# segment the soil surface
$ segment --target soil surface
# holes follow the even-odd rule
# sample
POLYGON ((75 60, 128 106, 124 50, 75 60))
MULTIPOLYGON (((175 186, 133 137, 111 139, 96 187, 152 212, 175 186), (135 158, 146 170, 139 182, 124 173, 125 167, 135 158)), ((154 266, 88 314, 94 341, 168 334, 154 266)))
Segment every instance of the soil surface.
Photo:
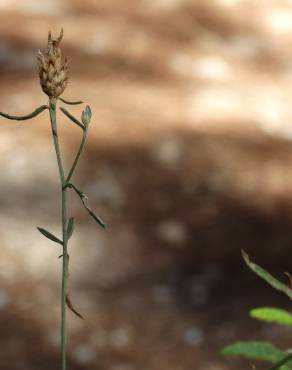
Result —
MULTIPOLYGON (((68 358, 70 370, 221 370, 250 368, 253 362, 222 357, 220 349, 236 340, 268 340, 283 349, 291 348, 291 332, 281 327, 259 323, 248 317, 250 308, 262 306, 278 306, 289 309, 289 302, 250 272, 243 263, 240 252, 245 249, 253 259, 284 281, 284 271, 292 271, 291 247, 292 243, 292 104, 292 1, 194 0, 42 0, 10 1, 0 0, 0 110, 13 114, 24 114, 47 102, 47 97, 40 91, 35 55, 45 47, 48 29, 56 35, 64 27, 63 53, 69 57, 70 81, 63 97, 72 100, 81 99, 91 106, 94 115, 87 144, 74 181, 89 197, 91 206, 108 224, 107 232, 100 229, 89 217, 79 200, 72 193, 70 211, 75 218, 76 227, 70 243, 70 293, 75 306, 85 317, 84 322, 68 311, 68 358)), ((58 176, 47 111, 32 120, 20 123, 1 119, 0 152, 1 188, 0 195, 0 370, 50 370, 59 368, 60 288, 60 249, 39 234, 35 226, 43 227, 60 236, 60 205, 58 176)), ((59 132, 65 164, 69 167, 80 140, 80 130, 59 112, 59 132)), ((67 107, 75 116, 81 116, 82 106, 67 107)), ((265 369, 267 364, 256 364, 257 369, 265 369)))

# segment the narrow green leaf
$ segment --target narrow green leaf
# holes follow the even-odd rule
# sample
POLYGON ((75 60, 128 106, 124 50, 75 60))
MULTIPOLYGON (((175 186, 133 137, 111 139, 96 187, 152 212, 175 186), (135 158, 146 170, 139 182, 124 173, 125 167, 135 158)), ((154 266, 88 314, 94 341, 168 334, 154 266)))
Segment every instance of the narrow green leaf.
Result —
POLYGON ((222 352, 224 355, 235 356, 241 356, 246 358, 267 361, 272 363, 276 363, 281 360, 287 356, 286 352, 278 349, 270 343, 262 342, 237 342, 224 348, 222 352))
POLYGON ((268 272, 258 265, 250 261, 248 254, 244 251, 242 249, 242 253, 244 260, 249 268, 265 281, 275 289, 282 292, 286 295, 291 299, 292 299, 292 289, 287 286, 274 277, 268 272))
POLYGON ((41 234, 42 234, 49 239, 53 241, 62 245, 63 245, 63 242, 58 238, 51 233, 45 229, 43 228, 37 227, 37 228, 41 234))
POLYGON ((66 100, 63 98, 59 97, 59 101, 60 100, 64 103, 70 105, 76 105, 81 104, 84 102, 82 101, 70 101, 66 100))
POLYGON ((83 200, 82 201, 85 207, 89 213, 92 218, 102 227, 105 229, 106 229, 106 225, 103 220, 96 215, 89 207, 89 206, 85 204, 83 200))
POLYGON ((64 108, 62 107, 60 107, 60 109, 64 115, 68 117, 71 121, 77 125, 84 131, 85 129, 84 125, 69 112, 64 108))
POLYGON ((70 298, 70 296, 68 292, 66 295, 66 304, 67 306, 75 315, 84 320, 84 318, 82 314, 75 309, 70 298))
POLYGON ((3 112, 0 112, 0 116, 4 117, 4 118, 12 120, 16 120, 20 121, 23 120, 27 120, 35 117, 45 110, 49 108, 48 107, 47 105, 43 105, 34 110, 33 112, 23 116, 16 116, 7 114, 3 112))
POLYGON ((78 194, 79 195, 83 205, 90 215, 99 225, 105 229, 106 229, 106 225, 103 220, 96 215, 93 210, 89 207, 88 202, 88 198, 82 192, 82 196, 80 196, 80 192, 76 194, 78 194))
POLYGON ((72 216, 69 220, 67 230, 67 236, 68 240, 69 240, 73 233, 74 229, 74 219, 72 216))
POLYGON ((72 183, 69 183, 65 186, 74 189, 77 194, 80 198, 82 202, 83 206, 84 206, 90 215, 99 225, 105 229, 106 229, 106 225, 104 221, 95 214, 88 204, 88 197, 72 183))
POLYGON ((67 188, 68 187, 75 190, 75 191, 78 195, 79 197, 83 197, 87 198, 85 194, 73 184, 71 183, 66 183, 65 187, 63 188, 67 188))
POLYGON ((292 325, 292 315, 288 312, 284 310, 276 308, 264 307, 262 308, 257 308, 250 311, 250 316, 259 320, 270 322, 274 322, 283 325, 288 325, 286 326, 292 325))

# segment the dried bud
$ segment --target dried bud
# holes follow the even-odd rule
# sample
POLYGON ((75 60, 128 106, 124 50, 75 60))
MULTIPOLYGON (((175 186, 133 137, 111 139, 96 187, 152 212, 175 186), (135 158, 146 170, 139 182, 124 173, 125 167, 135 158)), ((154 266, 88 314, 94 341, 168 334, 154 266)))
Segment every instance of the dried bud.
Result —
POLYGON ((63 30, 62 28, 60 35, 56 40, 52 38, 51 32, 49 32, 47 50, 43 52, 39 51, 37 58, 39 66, 39 74, 41 87, 45 94, 52 98, 56 98, 62 94, 65 89, 67 85, 68 79, 68 69, 67 58, 62 64, 62 57, 61 50, 59 46, 63 36, 63 30))
POLYGON ((81 118, 82 122, 85 126, 85 127, 90 123, 91 117, 92 115, 91 110, 89 106, 86 106, 85 110, 82 113, 81 118))

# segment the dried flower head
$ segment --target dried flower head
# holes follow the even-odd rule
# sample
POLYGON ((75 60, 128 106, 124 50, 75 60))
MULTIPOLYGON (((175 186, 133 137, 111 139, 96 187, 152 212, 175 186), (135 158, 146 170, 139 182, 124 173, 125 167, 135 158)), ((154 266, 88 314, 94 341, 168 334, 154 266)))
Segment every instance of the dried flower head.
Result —
POLYGON ((65 89, 67 85, 68 79, 68 69, 67 58, 62 64, 62 55, 61 50, 59 46, 63 36, 63 30, 62 28, 60 35, 57 39, 53 39, 51 32, 49 32, 47 50, 43 52, 39 51, 37 58, 39 66, 39 74, 41 87, 45 94, 52 98, 56 98, 62 94, 65 89))

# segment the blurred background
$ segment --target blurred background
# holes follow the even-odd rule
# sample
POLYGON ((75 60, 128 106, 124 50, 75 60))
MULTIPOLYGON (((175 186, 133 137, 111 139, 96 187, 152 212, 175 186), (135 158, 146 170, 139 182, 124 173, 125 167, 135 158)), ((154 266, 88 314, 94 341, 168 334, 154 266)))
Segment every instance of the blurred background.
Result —
MULTIPOLYGON (((278 306, 289 308, 287 299, 270 288, 247 269, 239 255, 242 247, 254 260, 284 280, 283 271, 292 271, 291 249, 292 245, 292 0, 0 0, 0 110, 13 114, 25 114, 48 101, 39 86, 36 58, 37 50, 45 48, 49 29, 56 37, 64 27, 63 52, 69 59, 70 81, 63 97, 69 100, 81 99, 91 106, 94 114, 87 146, 74 181, 90 198, 91 206, 109 224, 106 232, 96 226, 72 193, 70 213, 76 218, 76 228, 70 247, 70 288, 73 304, 86 317, 84 322, 68 312, 70 370, 92 369, 107 370, 210 370, 245 369, 252 363, 221 357, 220 348, 236 340, 267 340, 286 350, 291 344, 291 334, 285 329, 255 322, 248 318, 248 309, 259 306, 278 306)), ((37 233, 36 225, 60 235, 60 205, 58 175, 47 111, 32 120, 21 123, 1 119, 0 150, 0 369, 11 370, 59 369, 60 287, 61 260, 56 259, 60 253, 59 247, 37 233)), ((80 140, 79 128, 59 114, 60 134, 67 169, 80 140)), ((82 106, 67 108, 79 117, 82 106)))

